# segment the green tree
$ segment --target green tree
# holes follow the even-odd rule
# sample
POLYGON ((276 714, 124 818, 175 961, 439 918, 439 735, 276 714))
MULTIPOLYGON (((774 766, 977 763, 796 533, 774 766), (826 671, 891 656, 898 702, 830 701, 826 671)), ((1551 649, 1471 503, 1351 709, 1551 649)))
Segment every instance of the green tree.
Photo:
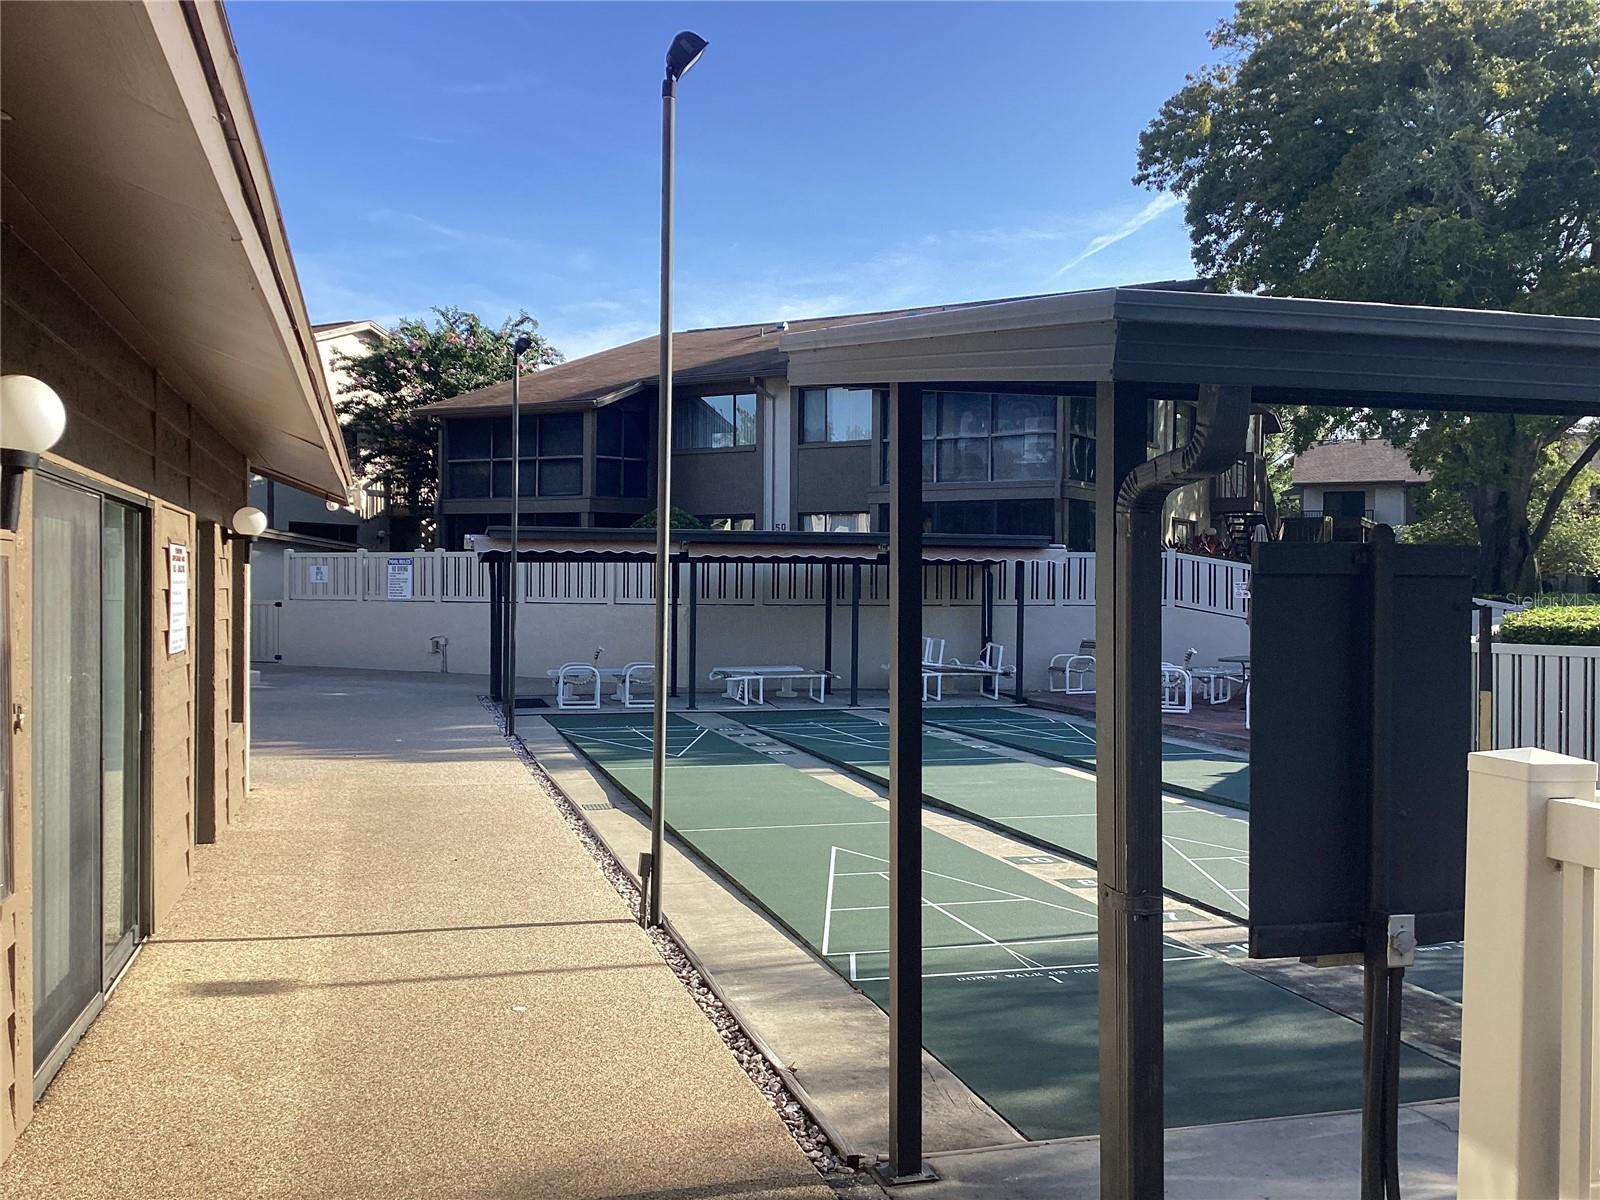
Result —
POLYGON ((523 356, 524 369, 559 363, 563 357, 537 333, 538 323, 525 311, 491 328, 475 314, 453 307, 433 308, 434 322, 419 318, 402 319, 388 338, 360 356, 340 355, 336 363, 349 377, 335 403, 357 475, 385 486, 391 506, 392 548, 409 548, 424 544, 436 506, 438 428, 436 419, 417 412, 423 406, 511 378, 511 346, 518 336, 528 335, 533 345, 523 356))
MULTIPOLYGON (((1549 513, 1549 527, 1536 556, 1538 575, 1570 573, 1600 577, 1600 502, 1588 499, 1600 486, 1600 470, 1589 467, 1582 468, 1569 488, 1567 502, 1551 508, 1549 496, 1573 465, 1559 451, 1549 451, 1535 476, 1533 503, 1542 518, 1549 513)), ((1456 489, 1431 487, 1419 505, 1419 519, 1401 530, 1402 541, 1476 546, 1477 523, 1456 489)))
MULTIPOLYGON (((1202 273, 1232 289, 1284 295, 1600 316, 1600 0, 1314 0, 1292 4, 1246 0, 1211 35, 1222 60, 1188 79, 1141 135, 1137 183, 1183 194, 1196 264, 1202 273)), ((1529 517, 1535 475, 1551 449, 1581 425, 1576 419, 1412 415, 1370 408, 1351 412, 1297 410, 1290 421, 1297 444, 1338 431, 1389 437, 1461 496, 1480 533, 1480 587, 1506 592, 1522 585, 1572 482, 1551 490, 1547 520, 1529 517)))

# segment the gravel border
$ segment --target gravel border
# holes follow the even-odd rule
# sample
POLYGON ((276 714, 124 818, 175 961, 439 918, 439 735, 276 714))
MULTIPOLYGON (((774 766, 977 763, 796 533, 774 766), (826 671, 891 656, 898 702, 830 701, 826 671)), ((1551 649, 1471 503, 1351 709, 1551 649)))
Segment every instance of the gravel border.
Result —
MULTIPOLYGON (((792 1137, 824 1180, 834 1185, 848 1184, 858 1176, 856 1170, 785 1083, 778 1069, 753 1036, 744 1029, 681 943, 663 927, 644 930, 660 955, 704 1013, 749 1079, 784 1123, 792 1137)), ((587 850, 632 914, 639 914, 642 898, 637 883, 518 736, 506 739, 581 845, 587 850)), ((491 713, 502 736, 506 736, 500 705, 480 696, 484 708, 491 713)))

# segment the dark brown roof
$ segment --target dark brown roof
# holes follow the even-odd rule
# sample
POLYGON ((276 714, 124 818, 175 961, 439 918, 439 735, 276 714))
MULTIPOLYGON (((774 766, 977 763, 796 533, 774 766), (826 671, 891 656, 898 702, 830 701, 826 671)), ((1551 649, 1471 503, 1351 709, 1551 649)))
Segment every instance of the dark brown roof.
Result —
MULTIPOLYGON (((755 376, 782 376, 787 370, 787 355, 779 350, 780 334, 958 309, 973 308, 999 301, 947 305, 683 331, 673 335, 674 377, 677 384, 740 382, 755 376)), ((547 407, 579 407, 609 403, 645 386, 654 387, 659 366, 658 336, 652 336, 522 376, 521 403, 547 407)), ((418 412, 442 415, 506 410, 510 403, 510 380, 422 407, 418 412)))
POLYGON ((1383 439, 1340 439, 1317 444, 1295 458, 1292 484, 1397 483, 1418 483, 1428 481, 1432 475, 1413 469, 1407 451, 1383 439))

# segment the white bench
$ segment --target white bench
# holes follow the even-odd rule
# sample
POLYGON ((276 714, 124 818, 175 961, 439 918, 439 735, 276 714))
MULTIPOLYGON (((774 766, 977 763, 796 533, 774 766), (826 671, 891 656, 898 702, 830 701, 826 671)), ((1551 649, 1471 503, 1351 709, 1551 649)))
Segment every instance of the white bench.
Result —
POLYGON ((794 696, 793 684, 800 679, 807 683, 809 699, 820 704, 825 703, 828 682, 836 673, 829 671, 812 670, 801 665, 785 665, 729 666, 712 668, 708 675, 712 680, 724 682, 726 697, 742 705, 765 704, 765 683, 769 680, 783 680, 783 686, 778 694, 782 696, 794 696))
POLYGON ((620 701, 625 708, 635 709, 653 706, 653 698, 634 696, 635 685, 644 684, 654 685, 654 663, 635 661, 619 667, 604 667, 593 663, 569 662, 545 673, 554 682, 557 708, 563 710, 597 710, 601 707, 603 684, 610 683, 616 686, 611 699, 620 701))

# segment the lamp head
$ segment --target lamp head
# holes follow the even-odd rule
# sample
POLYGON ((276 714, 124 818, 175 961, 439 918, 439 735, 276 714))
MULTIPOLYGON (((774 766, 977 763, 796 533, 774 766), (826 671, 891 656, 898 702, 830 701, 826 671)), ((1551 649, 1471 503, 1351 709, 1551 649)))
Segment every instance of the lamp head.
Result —
POLYGON ((252 506, 244 506, 235 511, 232 517, 231 524, 233 532, 240 537, 253 538, 262 534, 267 529, 267 516, 260 509, 252 506))
POLYGON ((666 76, 673 81, 679 80, 692 68, 702 55, 708 44, 706 40, 691 31, 682 31, 676 35, 669 47, 666 60, 666 76))
POLYGON ((66 421, 64 405, 57 393, 41 380, 27 375, 16 374, 0 377, 0 447, 35 454, 48 450, 63 434, 66 421))
POLYGON ((530 335, 524 334, 516 338, 512 347, 514 359, 518 359, 531 348, 533 341, 530 335))

